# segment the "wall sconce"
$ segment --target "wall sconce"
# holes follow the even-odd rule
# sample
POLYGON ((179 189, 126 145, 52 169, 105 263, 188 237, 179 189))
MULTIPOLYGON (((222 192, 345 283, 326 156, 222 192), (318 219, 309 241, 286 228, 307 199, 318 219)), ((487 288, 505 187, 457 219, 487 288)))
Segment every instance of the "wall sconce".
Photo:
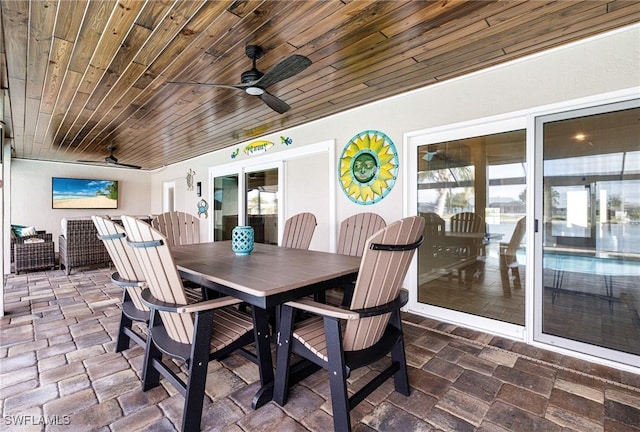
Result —
POLYGON ((197 182, 196 187, 196 192, 198 197, 201 197, 201 182, 197 182))

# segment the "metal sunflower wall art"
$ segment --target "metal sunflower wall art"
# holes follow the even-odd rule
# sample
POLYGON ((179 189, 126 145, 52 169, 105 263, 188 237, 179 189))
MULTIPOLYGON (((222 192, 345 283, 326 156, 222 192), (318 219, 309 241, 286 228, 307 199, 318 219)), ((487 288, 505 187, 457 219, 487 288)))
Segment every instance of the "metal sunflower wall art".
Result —
POLYGON ((397 178, 398 166, 398 157, 396 148, 392 141, 383 132, 372 130, 367 130, 356 135, 348 142, 343 151, 339 163, 339 178, 342 189, 348 198, 356 204, 365 205, 375 204, 384 198, 391 191, 397 178))

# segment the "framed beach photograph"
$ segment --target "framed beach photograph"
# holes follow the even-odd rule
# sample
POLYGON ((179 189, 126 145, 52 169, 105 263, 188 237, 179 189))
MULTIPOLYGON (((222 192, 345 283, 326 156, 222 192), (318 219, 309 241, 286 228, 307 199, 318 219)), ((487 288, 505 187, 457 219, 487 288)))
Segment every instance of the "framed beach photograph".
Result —
POLYGON ((118 181, 112 180, 86 179, 52 177, 52 209, 118 209, 118 181))

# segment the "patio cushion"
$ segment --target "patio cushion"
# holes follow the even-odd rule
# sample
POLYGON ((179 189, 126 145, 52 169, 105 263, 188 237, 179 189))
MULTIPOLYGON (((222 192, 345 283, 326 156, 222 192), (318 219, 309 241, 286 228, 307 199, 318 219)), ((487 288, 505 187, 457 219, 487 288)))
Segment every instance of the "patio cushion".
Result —
POLYGON ((17 237, 21 237, 32 236, 37 234, 37 230, 32 226, 28 226, 16 225, 12 224, 11 227, 12 233, 16 235, 17 237))

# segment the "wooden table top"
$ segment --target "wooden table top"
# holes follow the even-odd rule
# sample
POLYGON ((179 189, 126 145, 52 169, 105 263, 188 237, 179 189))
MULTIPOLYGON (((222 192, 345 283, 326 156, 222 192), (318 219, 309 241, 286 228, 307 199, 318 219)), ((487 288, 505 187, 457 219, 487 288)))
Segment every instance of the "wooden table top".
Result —
POLYGON ((286 248, 270 245, 256 243, 253 252, 247 256, 236 256, 232 250, 230 241, 215 242, 178 246, 171 248, 176 265, 183 275, 189 279, 196 280, 200 278, 238 291, 254 297, 267 297, 346 276, 354 277, 358 272, 361 259, 357 257, 323 252, 286 248))

